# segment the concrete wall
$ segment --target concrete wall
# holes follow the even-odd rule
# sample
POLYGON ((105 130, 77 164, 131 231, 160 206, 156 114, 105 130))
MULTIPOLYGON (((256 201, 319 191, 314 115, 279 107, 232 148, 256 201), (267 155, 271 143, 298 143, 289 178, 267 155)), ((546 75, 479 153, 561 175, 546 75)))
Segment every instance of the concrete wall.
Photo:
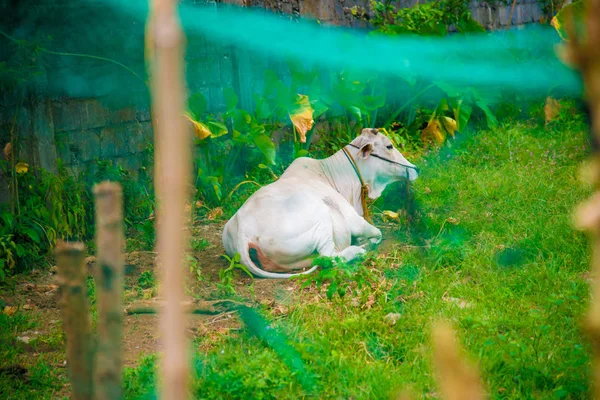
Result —
MULTIPOLYGON (((280 12, 311 17, 333 25, 356 27, 367 27, 367 24, 354 18, 350 10, 354 7, 362 7, 370 14, 369 0, 277 0, 233 0, 238 4, 242 1, 248 6, 261 7, 280 12)), ((475 19, 481 23, 488 31, 506 27, 508 23, 512 1, 505 4, 501 1, 484 1, 472 0, 469 7, 475 19)), ((536 0, 517 0, 511 22, 511 26, 519 26, 531 23, 539 22, 542 13, 540 3, 536 0)), ((399 0, 391 3, 400 8, 413 7, 419 0, 399 0)))
MULTIPOLYGON (((152 141, 149 107, 146 100, 128 104, 110 104, 103 98, 80 96, 58 96, 28 101, 18 106, 18 96, 0 95, 0 150, 11 139, 9 134, 15 109, 18 117, 16 125, 21 143, 21 158, 50 170, 56 170, 56 160, 60 159, 77 174, 93 164, 95 159, 111 160, 135 173, 141 167, 142 153, 152 141)), ((221 112, 225 107, 223 88, 232 87, 239 95, 242 107, 251 107, 253 93, 261 93, 263 84, 260 78, 267 67, 282 71, 281 62, 257 57, 242 50, 229 46, 222 46, 199 37, 193 37, 187 50, 187 77, 191 92, 201 92, 208 100, 210 111, 221 112)), ((367 0, 229 0, 234 3, 248 7, 260 7, 297 16, 301 15, 316 18, 326 23, 345 26, 366 27, 366 22, 355 19, 349 10, 355 6, 368 8, 367 0)), ((488 30, 503 29, 508 23, 511 6, 474 1, 470 5, 474 17, 488 30)), ((541 15, 540 7, 536 0, 517 0, 511 25, 516 26, 537 22, 541 15)), ((143 96, 144 87, 139 84, 133 89, 123 86, 123 91, 132 98, 143 96)), ((60 82, 60 67, 45 73, 46 82, 60 82)), ((139 37, 130 44, 131 48, 142 48, 143 26, 138 26, 136 32, 139 37)), ((0 201, 5 198, 6 184, 0 176, 0 201)), ((412 6, 417 0, 400 0, 398 6, 412 6)), ((135 81, 126 72, 120 71, 124 74, 119 82, 135 81)), ((203 3, 205 0, 188 0, 189 3, 203 3)), ((102 83, 95 83, 96 88, 102 87, 102 83)))

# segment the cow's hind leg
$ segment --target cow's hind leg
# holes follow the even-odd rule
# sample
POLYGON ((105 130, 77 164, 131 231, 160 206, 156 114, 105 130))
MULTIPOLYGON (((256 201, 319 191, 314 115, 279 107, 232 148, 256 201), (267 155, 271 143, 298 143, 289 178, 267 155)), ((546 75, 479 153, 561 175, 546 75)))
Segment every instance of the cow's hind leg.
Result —
POLYGON ((332 239, 327 241, 324 245, 319 248, 318 251, 319 255, 327 257, 341 257, 347 261, 351 261, 358 257, 358 256, 366 253, 366 250, 361 246, 349 246, 340 251, 336 250, 334 241, 332 239))

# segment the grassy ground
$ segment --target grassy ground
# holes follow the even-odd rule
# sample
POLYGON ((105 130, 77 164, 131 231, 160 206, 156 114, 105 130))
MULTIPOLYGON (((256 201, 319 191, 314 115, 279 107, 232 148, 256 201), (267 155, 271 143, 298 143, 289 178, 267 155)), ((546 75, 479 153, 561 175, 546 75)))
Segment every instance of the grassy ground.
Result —
MULTIPOLYGON (((400 214, 400 221, 376 221, 387 233, 387 243, 361 263, 325 269, 309 278, 287 282, 257 281, 248 291, 249 279, 240 273, 226 285, 218 273, 227 264, 218 258, 220 223, 215 223, 210 236, 200 230, 196 236, 211 239, 197 249, 197 268, 202 279, 189 294, 205 298, 213 285, 228 297, 234 292, 262 303, 258 314, 242 313, 246 329, 238 330, 230 319, 225 328, 213 319, 194 320, 193 348, 194 392, 197 398, 290 399, 302 398, 349 399, 388 398, 399 390, 410 388, 419 399, 437 397, 431 361, 430 326, 438 318, 451 319, 470 358, 479 365, 492 398, 513 399, 588 398, 589 350, 580 329, 588 293, 588 247, 584 236, 572 230, 570 216, 573 209, 590 191, 575 179, 588 147, 581 121, 570 119, 547 129, 533 123, 513 123, 497 129, 453 141, 451 146, 420 161, 421 177, 412 187, 413 199, 408 212, 400 214), (215 259, 207 276, 208 259, 215 259), (273 295, 267 301, 265 291, 273 295)), ((17 278, 16 289, 35 281, 35 289, 20 294, 30 302, 37 289, 38 313, 21 309, 13 315, 0 313, 0 398, 58 398, 68 393, 63 336, 57 306, 46 304, 51 293, 46 287, 49 281, 30 275, 17 278), (37 338, 29 343, 22 342, 29 336, 37 338)), ((155 356, 148 356, 125 374, 126 398, 137 399, 154 395, 155 356)), ((156 320, 134 319, 126 331, 127 348, 139 348, 135 336, 145 336, 156 329, 156 320), (134 325, 145 321, 145 331, 134 325)), ((390 190, 375 208, 395 210, 403 201, 406 192, 398 188, 390 190)), ((128 293, 135 291, 152 268, 152 260, 141 262, 140 277, 130 277, 128 293)), ((4 297, 11 298, 10 285, 0 288, 4 297)), ((154 335, 144 349, 155 349, 154 335)), ((242 196, 231 203, 242 203, 242 196)))
MULTIPOLYGON (((589 398, 589 350, 581 331, 582 316, 586 308, 588 289, 587 274, 589 255, 585 237, 571 228, 571 211, 590 191, 575 178, 588 148, 583 127, 577 120, 556 126, 544 129, 534 124, 513 124, 454 142, 453 147, 423 162, 423 174, 413 187, 415 199, 411 231, 397 227, 398 241, 379 255, 373 254, 361 265, 327 270, 294 287, 299 293, 284 312, 262 311, 265 320, 248 318, 249 330, 224 336, 216 341, 200 336, 192 343, 196 349, 194 391, 198 398, 241 398, 248 399, 317 398, 346 399, 387 398, 399 389, 411 388, 418 398, 436 398, 436 388, 432 372, 430 333, 431 323, 438 318, 451 319, 470 358, 478 363, 492 398, 512 399, 589 398), (391 313, 399 314, 393 325, 385 316, 391 313), (279 335, 287 338, 288 348, 279 335), (345 292, 341 298, 335 289, 345 292)), ((136 399, 152 391, 154 360, 152 356, 127 374, 127 397, 136 399)))

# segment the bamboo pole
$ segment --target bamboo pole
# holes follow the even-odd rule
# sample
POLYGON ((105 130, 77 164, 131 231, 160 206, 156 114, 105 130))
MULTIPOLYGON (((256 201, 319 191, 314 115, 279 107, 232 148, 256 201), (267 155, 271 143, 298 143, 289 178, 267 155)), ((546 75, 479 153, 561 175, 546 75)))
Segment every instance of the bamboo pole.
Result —
POLYGON ((185 203, 189 196, 189 187, 191 164, 191 137, 183 118, 184 110, 183 55, 182 43, 183 35, 177 15, 175 0, 154 0, 149 14, 148 31, 152 32, 149 42, 153 46, 151 74, 152 106, 156 124, 155 161, 157 165, 155 169, 155 176, 157 204, 157 248, 160 262, 161 290, 165 303, 162 312, 160 324, 163 348, 160 366, 162 380, 159 384, 159 391, 163 399, 184 399, 189 397, 188 390, 189 377, 184 313, 180 306, 184 291, 183 280, 185 265, 184 251, 188 240, 188 233, 186 229, 185 203))
POLYGON ((93 365, 93 354, 91 336, 91 330, 86 280, 87 272, 84 262, 84 245, 80 243, 71 243, 59 242, 55 249, 58 268, 58 276, 60 291, 60 306, 63 322, 63 326, 66 336, 68 368, 72 391, 72 398, 76 400, 92 399, 93 391, 92 369, 93 365))
POLYGON ((120 184, 109 182, 103 182, 94 187, 96 214, 97 268, 94 269, 96 282, 98 319, 97 336, 97 352, 95 372, 95 398, 105 400, 122 398, 122 307, 124 264, 122 252, 123 236, 122 192, 120 184))
POLYGON ((600 399, 600 189, 600 120, 600 0, 587 0, 585 4, 586 10, 586 27, 585 38, 579 37, 575 24, 574 15, 567 19, 565 25, 568 35, 568 43, 562 54, 565 61, 580 70, 584 85, 584 93, 590 115, 591 125, 591 139, 594 151, 591 166, 590 183, 594 185, 596 192, 591 198, 577 208, 575 218, 575 225, 580 229, 588 231, 591 235, 592 252, 591 267, 591 300, 585 323, 585 328, 592 345, 592 376, 593 398, 600 399))
POLYGON ((455 338, 454 333, 450 325, 444 322, 438 322, 433 329, 434 351, 434 357, 440 391, 443 399, 448 400, 482 400, 486 398, 485 390, 483 389, 477 369, 463 361, 460 352, 459 346, 455 338))

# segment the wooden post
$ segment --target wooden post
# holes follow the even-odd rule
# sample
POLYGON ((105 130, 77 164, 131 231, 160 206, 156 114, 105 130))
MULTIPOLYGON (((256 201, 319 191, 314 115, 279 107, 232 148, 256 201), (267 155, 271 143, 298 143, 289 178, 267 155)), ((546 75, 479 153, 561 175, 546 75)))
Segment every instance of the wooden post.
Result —
POLYGON ((123 314, 122 307, 124 264, 121 248, 123 244, 122 190, 120 184, 109 182, 103 182, 94 187, 96 219, 97 266, 95 273, 97 296, 98 323, 97 332, 97 354, 95 372, 95 399, 122 399, 122 318, 123 314))
POLYGON ((591 129, 591 141, 595 143, 591 166, 590 183, 595 186, 596 192, 593 196, 579 207, 576 212, 575 221, 577 227, 590 233, 593 253, 591 263, 591 300, 585 324, 586 330, 591 340, 592 348, 592 372, 593 398, 600 399, 600 154, 599 150, 600 136, 600 0, 587 0, 585 5, 586 29, 586 38, 579 37, 573 14, 565 21, 568 43, 562 52, 563 60, 580 70, 583 79, 585 96, 590 115, 591 129))
POLYGON ((466 364, 460 355, 459 346, 455 339, 453 330, 449 324, 444 322, 438 322, 433 330, 434 348, 434 356, 440 390, 443 399, 448 400, 482 400, 486 397, 485 392, 480 382, 479 374, 475 368, 466 364))
POLYGON ((188 358, 186 352, 187 345, 184 314, 180 304, 183 299, 184 288, 183 281, 185 265, 184 250, 188 241, 186 226, 185 204, 189 196, 189 186, 191 167, 191 134, 188 130, 183 117, 184 107, 183 53, 182 49, 183 35, 180 25, 174 0, 153 0, 146 31, 151 33, 148 40, 154 48, 152 53, 151 81, 153 114, 156 122, 155 141, 155 178, 157 205, 157 245, 161 282, 162 296, 165 300, 160 322, 163 350, 160 367, 161 379, 159 391, 163 399, 184 399, 189 397, 188 388, 188 358))
POLYGON ((92 371, 93 363, 93 357, 90 320, 86 281, 87 271, 84 261, 84 245, 80 243, 71 243, 59 242, 56 247, 56 256, 58 268, 60 295, 60 307, 62 315, 63 327, 66 334, 67 356, 69 375, 72 388, 72 398, 76 400, 92 399, 93 391, 92 371))

